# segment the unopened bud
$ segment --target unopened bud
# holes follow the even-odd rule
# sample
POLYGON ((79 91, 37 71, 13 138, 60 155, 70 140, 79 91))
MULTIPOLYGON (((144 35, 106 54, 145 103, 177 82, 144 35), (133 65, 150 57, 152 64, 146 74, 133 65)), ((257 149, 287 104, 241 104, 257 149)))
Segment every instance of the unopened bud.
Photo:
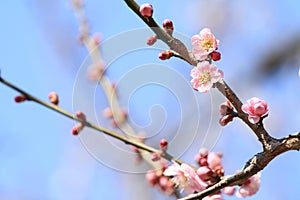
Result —
POLYGON ((170 35, 174 34, 173 33, 174 27, 173 26, 173 22, 171 20, 167 19, 166 18, 163 22, 163 26, 166 32, 170 35))
POLYGON ((210 55, 212 60, 215 61, 217 61, 221 59, 221 53, 217 52, 218 51, 213 51, 210 55))
POLYGON ((26 99, 27 101, 27 99, 25 95, 18 95, 20 96, 16 96, 14 99, 16 103, 24 102, 26 99))
POLYGON ((144 17, 149 18, 147 17, 152 17, 153 13, 153 8, 151 4, 144 4, 140 6, 140 10, 139 10, 141 15, 144 17))
POLYGON ((73 127, 71 131, 74 136, 78 135, 82 130, 83 130, 84 126, 82 123, 79 123, 77 124, 73 127))
POLYGON ((160 142, 160 147, 162 151, 166 151, 168 147, 168 143, 166 139, 162 139, 160 142))
POLYGON ((206 166, 201 166, 203 167, 200 167, 197 171, 198 176, 203 180, 206 181, 210 179, 213 173, 211 169, 210 168, 206 166))
POLYGON ((229 122, 233 121, 233 117, 234 119, 233 115, 229 114, 229 115, 222 116, 219 121, 219 124, 222 126, 226 126, 229 122))
POLYGON ((151 159, 153 162, 158 161, 161 159, 161 153, 153 153, 151 157, 151 159))
POLYGON ((57 93, 56 92, 53 92, 49 93, 48 97, 51 103, 55 105, 58 105, 59 101, 59 98, 57 93))
POLYGON ((147 43, 146 41, 147 45, 152 46, 157 40, 157 36, 151 36, 147 38, 147 43))
POLYGON ((174 55, 174 53, 172 51, 168 50, 166 51, 160 52, 158 56, 160 58, 158 59, 164 60, 168 59, 174 55))

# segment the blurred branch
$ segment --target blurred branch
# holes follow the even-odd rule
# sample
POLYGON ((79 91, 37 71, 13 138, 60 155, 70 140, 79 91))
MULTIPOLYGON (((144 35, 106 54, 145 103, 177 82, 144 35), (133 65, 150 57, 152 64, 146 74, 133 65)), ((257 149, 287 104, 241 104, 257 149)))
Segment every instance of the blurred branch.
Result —
POLYGON ((300 59, 300 41, 299 32, 297 32, 292 35, 288 37, 285 37, 283 41, 279 40, 276 42, 274 47, 269 47, 266 55, 260 57, 262 58, 261 63, 261 72, 256 74, 259 74, 264 77, 266 76, 270 76, 270 74, 274 74, 279 69, 283 66, 290 65, 290 66, 297 65, 297 67, 299 67, 300 59))

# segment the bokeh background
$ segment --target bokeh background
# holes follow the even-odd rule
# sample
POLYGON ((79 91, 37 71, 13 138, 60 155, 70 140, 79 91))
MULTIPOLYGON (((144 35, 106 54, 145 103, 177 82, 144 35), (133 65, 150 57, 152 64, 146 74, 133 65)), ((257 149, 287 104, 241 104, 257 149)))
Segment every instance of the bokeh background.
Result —
MULTIPOLYGON (((184 34, 186 38, 198 33, 204 27, 210 27, 220 42, 220 50, 223 59, 216 64, 225 72, 225 78, 243 101, 256 95, 268 102, 270 109, 269 117, 265 121, 266 127, 273 136, 280 137, 299 131, 300 112, 298 104, 300 95, 298 71, 300 66, 300 4, 296 1, 260 1, 190 0, 166 2, 149 1, 154 5, 154 17, 160 23, 166 18, 172 19, 178 35, 184 34)), ((118 157, 110 154, 110 149, 98 147, 102 153, 98 160, 88 151, 89 147, 84 144, 80 138, 72 136, 70 132, 74 122, 31 102, 16 104, 12 99, 18 94, 5 86, 0 85, 0 95, 1 126, 0 133, 0 198, 5 200, 64 199, 80 200, 85 199, 168 199, 165 195, 148 186, 143 173, 130 173, 122 167, 135 161, 131 158, 118 157), (106 165, 105 159, 110 157, 120 159, 111 166, 106 165)), ((87 97, 85 87, 92 87, 86 83, 79 88, 74 86, 78 78, 78 74, 88 54, 86 50, 78 41, 78 25, 70 2, 64 0, 58 1, 16 0, 2 2, 0 9, 0 22, 1 26, 0 39, 1 76, 34 95, 46 100, 50 91, 57 91, 60 96, 60 107, 74 112, 74 103, 85 108, 90 101, 87 97), (74 98, 74 91, 83 96, 74 98)), ((185 129, 177 134, 186 135, 193 143, 179 156, 187 162, 193 162, 193 157, 199 148, 205 146, 215 151, 223 152, 226 174, 231 174, 242 168, 244 164, 252 155, 261 150, 261 146, 248 128, 238 120, 224 128, 218 127, 217 105, 224 100, 215 90, 208 94, 195 93, 190 86, 187 97, 178 102, 168 88, 150 85, 134 92, 128 101, 128 90, 119 90, 121 104, 129 109, 129 120, 138 131, 143 131, 149 134, 154 131, 156 136, 149 139, 149 144, 156 146, 160 138, 165 137, 172 139, 172 132, 176 132, 179 121, 185 129), (194 107, 181 110, 187 103, 191 91, 192 97, 197 99, 200 112, 199 129, 190 131, 189 127, 195 123, 193 119, 199 117, 194 107), (199 133, 193 138, 194 131, 199 133), (156 128, 158 123, 163 128, 156 128), (177 118, 183 112, 182 118, 177 118), (164 124, 160 124, 162 117, 164 124)), ((288 152, 274 160, 262 173, 261 188, 257 194, 247 199, 296 199, 300 182, 300 161, 298 152, 288 152)), ((101 32, 105 41, 127 31, 145 27, 142 21, 131 12, 123 1, 99 1, 89 0, 84 4, 91 28, 91 32, 101 32)), ((138 51, 127 55, 122 55, 123 63, 116 62, 111 65, 107 73, 112 80, 119 81, 120 88, 124 88, 129 82, 121 81, 134 67, 150 63, 167 65, 188 82, 190 66, 180 60, 158 61, 157 50, 138 51)), ((99 99, 96 104, 89 107, 98 114, 97 122, 110 129, 110 121, 101 117, 101 111, 107 104, 100 88, 96 88, 94 97, 99 99)), ((176 87, 176 78, 168 77, 170 86, 176 87)), ((103 49, 104 55, 114 51, 115 46, 103 49)), ((174 144, 169 150, 174 152, 179 144, 174 144)), ((143 164, 136 169, 148 169, 143 164)), ((224 199, 238 199, 226 195, 224 199)), ((88 130, 84 130, 83 134, 88 134, 88 130)), ((189 47, 189 41, 185 41, 189 47)))

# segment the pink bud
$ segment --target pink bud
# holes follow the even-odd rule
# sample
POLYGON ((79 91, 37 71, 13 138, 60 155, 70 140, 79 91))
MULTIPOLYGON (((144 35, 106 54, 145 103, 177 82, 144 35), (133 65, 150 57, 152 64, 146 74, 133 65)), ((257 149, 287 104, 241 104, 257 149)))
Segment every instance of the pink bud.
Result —
POLYGON ((174 29, 173 24, 173 22, 171 20, 167 19, 165 19, 163 23, 163 26, 166 32, 170 35, 172 35, 174 29))
POLYGON ((213 173, 211 169, 206 166, 201 166, 203 167, 200 167, 197 171, 198 176, 203 180, 206 181, 210 179, 213 173))
POLYGON ((219 124, 222 126, 226 126, 229 122, 233 121, 233 115, 229 115, 231 114, 223 116, 222 116, 219 121, 219 124))
POLYGON ((171 195, 174 191, 174 186, 173 182, 170 181, 169 178, 166 177, 166 176, 162 176, 159 178, 159 182, 158 183, 162 191, 163 191, 169 195, 171 195))
POLYGON ((150 185, 154 186, 157 182, 157 178, 158 178, 155 171, 154 170, 151 170, 147 171, 146 175, 146 179, 147 179, 150 185))
POLYGON ((160 147, 162 151, 166 151, 168 146, 168 143, 166 139, 162 139, 160 142, 160 147))
POLYGON ((76 115, 76 116, 79 120, 79 121, 83 123, 86 122, 86 115, 82 112, 81 111, 77 111, 75 115, 76 115))
POLYGON ((71 131, 74 136, 75 134, 75 136, 79 134, 82 130, 84 126, 82 123, 79 123, 77 124, 73 127, 71 131))
POLYGON ((233 195, 236 189, 236 187, 234 186, 228 186, 223 189, 223 190, 225 194, 229 195, 233 195))
POLYGON ((217 61, 221 59, 221 54, 219 52, 215 51, 213 51, 210 55, 212 60, 217 61))
POLYGON ((110 107, 108 107, 104 109, 102 113, 105 118, 112 118, 113 116, 113 115, 112 111, 110 107))
POLYGON ((201 158, 199 161, 199 165, 202 166, 208 166, 207 158, 201 158))
POLYGON ((201 148, 200 150, 199 148, 199 153, 201 157, 207 157, 208 153, 208 150, 205 148, 201 148))
POLYGON ((198 154, 197 153, 194 157, 194 160, 198 163, 200 163, 201 156, 198 154))
POLYGON ((147 3, 148 4, 144 4, 140 6, 140 10, 139 10, 141 15, 144 17, 149 18, 147 17, 152 17, 153 13, 153 9, 152 5, 147 3))
POLYGON ((105 70, 105 63, 101 60, 96 63, 92 64, 88 69, 88 78, 93 81, 99 81, 102 77, 103 74, 105 70))
POLYGON ((146 41, 147 45, 152 46, 157 40, 157 36, 151 36, 147 38, 147 43, 146 41))
POLYGON ((102 39, 102 34, 99 32, 95 32, 92 36, 91 38, 93 42, 96 46, 99 45, 102 39))
POLYGON ((225 102, 221 104, 220 103, 219 110, 222 116, 229 115, 227 114, 232 114, 233 108, 230 102, 228 101, 225 102))
POLYGON ((159 161, 161 158, 161 153, 153 153, 151 157, 151 160, 155 162, 155 161, 159 161))
POLYGON ((165 50, 167 51, 160 52, 158 57, 160 58, 158 59, 164 60, 168 59, 174 55, 175 54, 171 51, 169 50, 165 50))
POLYGON ((57 93, 56 92, 53 92, 49 93, 48 97, 51 103, 55 105, 58 105, 59 101, 59 98, 57 93))
POLYGON ((16 96, 14 99, 16 103, 24 102, 26 99, 27 101, 27 99, 25 95, 18 95, 20 96, 16 96))

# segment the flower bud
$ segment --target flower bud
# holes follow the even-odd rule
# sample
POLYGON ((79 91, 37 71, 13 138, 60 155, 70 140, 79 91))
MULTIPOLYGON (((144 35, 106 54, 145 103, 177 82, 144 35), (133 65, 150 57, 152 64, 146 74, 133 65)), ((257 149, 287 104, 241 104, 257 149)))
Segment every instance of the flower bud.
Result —
POLYGON ((149 18, 147 17, 152 17, 153 13, 153 8, 151 4, 144 4, 140 6, 140 10, 139 10, 141 15, 144 17, 149 18))
POLYGON ((161 159, 161 153, 153 153, 151 157, 151 159, 153 162, 158 161, 161 159))
POLYGON ((59 101, 59 98, 57 93, 56 92, 53 92, 49 93, 48 97, 51 103, 55 105, 58 105, 59 101))
POLYGON ((217 52, 218 51, 213 51, 210 55, 212 60, 215 61, 217 61, 221 59, 221 53, 217 52))
POLYGON ((151 36, 147 38, 147 43, 146 41, 147 45, 152 46, 157 40, 157 36, 151 36))
POLYGON ((171 20, 167 19, 166 18, 163 22, 163 26, 166 32, 170 35, 174 34, 173 33, 174 27, 173 26, 173 22, 171 20))
POLYGON ((172 51, 168 50, 166 51, 160 52, 158 57, 160 58, 158 59, 164 60, 168 59, 174 55, 174 53, 172 51))
POLYGON ((166 139, 162 139, 160 142, 160 147, 162 151, 166 151, 168 147, 168 143, 166 139))
POLYGON ((200 167, 197 171, 198 176, 203 180, 206 181, 210 179, 213 173, 211 169, 206 166, 201 166, 203 167, 200 167))
POLYGON ((20 96, 16 96, 14 99, 16 103, 24 102, 26 99, 27 101, 27 99, 25 95, 18 95, 20 96))

